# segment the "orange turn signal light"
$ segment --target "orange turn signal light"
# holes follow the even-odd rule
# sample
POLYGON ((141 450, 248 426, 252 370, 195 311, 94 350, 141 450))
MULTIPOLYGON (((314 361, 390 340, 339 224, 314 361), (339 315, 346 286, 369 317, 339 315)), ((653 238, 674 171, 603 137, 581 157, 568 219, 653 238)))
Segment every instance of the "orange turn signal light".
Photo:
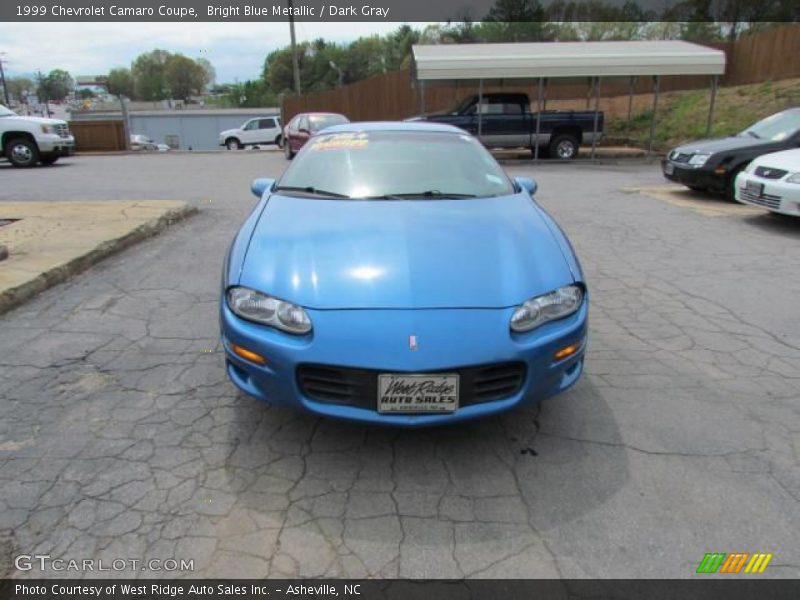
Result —
POLYGON ((714 169, 714 173, 717 175, 722 175, 726 173, 726 169, 725 166, 721 165, 719 166, 718 166, 714 169))
POLYGON ((242 358, 246 360, 257 364, 262 365, 266 364, 266 359, 262 356, 254 352, 242 347, 235 344, 230 344, 230 347, 233 353, 242 358))
POLYGON ((574 354, 579 350, 581 346, 581 342, 576 342, 565 347, 561 349, 554 354, 554 360, 558 361, 566 358, 574 354))

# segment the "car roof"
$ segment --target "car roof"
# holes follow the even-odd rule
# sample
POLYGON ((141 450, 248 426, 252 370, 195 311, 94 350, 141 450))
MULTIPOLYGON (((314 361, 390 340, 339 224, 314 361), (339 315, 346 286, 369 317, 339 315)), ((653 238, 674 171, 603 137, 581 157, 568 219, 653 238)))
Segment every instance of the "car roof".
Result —
POLYGON ((354 122, 330 126, 323 130, 325 134, 336 133, 351 133, 381 131, 384 132, 412 132, 435 133, 456 133, 465 134, 464 130, 451 125, 427 122, 385 121, 376 121, 374 122, 354 122))

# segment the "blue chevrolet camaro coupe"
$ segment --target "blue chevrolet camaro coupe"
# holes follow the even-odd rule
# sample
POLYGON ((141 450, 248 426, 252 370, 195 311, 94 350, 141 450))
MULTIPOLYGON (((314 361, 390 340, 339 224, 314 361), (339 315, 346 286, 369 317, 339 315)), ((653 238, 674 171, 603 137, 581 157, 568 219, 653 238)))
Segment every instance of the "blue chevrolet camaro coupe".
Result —
POLYGON ((276 405, 295 406, 326 417, 397 426, 431 426, 481 417, 536 403, 573 385, 581 375, 587 335, 588 297, 582 271, 568 239, 551 217, 532 199, 537 185, 530 179, 511 179, 475 138, 452 126, 420 123, 355 123, 328 128, 311 139, 278 181, 259 179, 251 187, 259 202, 234 239, 225 261, 220 302, 221 330, 229 379, 247 394, 276 405))

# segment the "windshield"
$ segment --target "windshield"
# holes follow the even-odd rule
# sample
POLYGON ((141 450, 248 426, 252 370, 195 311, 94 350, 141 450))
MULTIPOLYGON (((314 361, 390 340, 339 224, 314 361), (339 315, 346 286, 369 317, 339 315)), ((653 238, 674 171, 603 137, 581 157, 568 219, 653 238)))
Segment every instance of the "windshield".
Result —
POLYGON ((800 110, 796 109, 791 109, 770 116, 758 122, 741 133, 760 139, 775 141, 781 141, 791 136, 800 129, 800 110))
MULTIPOLYGON (((472 96, 467 96, 469 97, 464 98, 449 111, 452 114, 461 114, 465 112, 468 107, 472 104, 476 104, 476 98, 472 96)), ((474 112, 474 107, 471 111, 474 112)))
POLYGON ((375 131, 369 132, 323 134, 312 138, 278 182, 276 190, 291 194, 354 198, 398 199, 455 198, 486 197, 513 194, 514 188, 503 170, 479 142, 467 134, 397 131, 375 131))
POLYGON ((320 131, 328 127, 349 122, 347 118, 342 115, 334 114, 328 115, 313 115, 309 116, 312 131, 320 131))
POLYGON ((16 116, 16 113, 15 113, 4 106, 0 105, 0 117, 15 116, 16 116))

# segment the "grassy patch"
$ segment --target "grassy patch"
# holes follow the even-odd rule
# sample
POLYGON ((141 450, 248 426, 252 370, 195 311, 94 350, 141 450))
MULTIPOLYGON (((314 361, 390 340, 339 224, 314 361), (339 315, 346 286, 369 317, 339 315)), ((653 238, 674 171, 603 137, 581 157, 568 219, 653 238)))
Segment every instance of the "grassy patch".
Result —
MULTIPOLYGON (((711 137, 721 137, 739 132, 758 120, 784 109, 800 105, 800 78, 775 82, 767 82, 751 85, 720 88, 717 93, 714 121, 711 137)), ((658 117, 654 139, 654 145, 657 150, 666 150, 682 143, 706 137, 706 129, 710 95, 708 90, 665 93, 659 100, 658 117)), ((645 146, 649 138, 652 108, 633 114, 630 125, 624 118, 609 121, 607 133, 611 137, 626 137, 634 144, 645 146)))

